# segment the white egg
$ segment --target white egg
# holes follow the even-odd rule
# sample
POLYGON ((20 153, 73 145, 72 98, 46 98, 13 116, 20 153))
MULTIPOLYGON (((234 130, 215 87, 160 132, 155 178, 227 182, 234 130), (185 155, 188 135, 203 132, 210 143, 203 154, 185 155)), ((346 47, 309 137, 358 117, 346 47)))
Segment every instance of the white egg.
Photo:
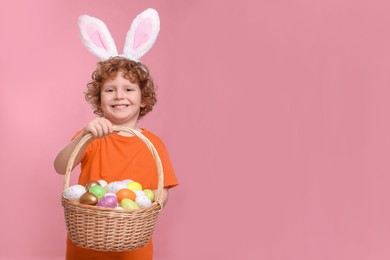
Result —
POLYGON ((107 191, 111 193, 115 193, 116 194, 118 190, 122 189, 123 188, 127 188, 127 185, 122 183, 118 181, 114 181, 116 182, 111 182, 107 187, 107 191))
POLYGON ((113 196, 117 197, 118 196, 114 193, 107 193, 103 196, 105 197, 109 196, 113 196))
POLYGON ((127 179, 123 180, 120 182, 126 185, 131 182, 132 182, 134 181, 130 179, 127 179))
POLYGON ((146 196, 145 192, 141 190, 134 190, 134 192, 135 192, 137 197, 140 196, 146 196))
POLYGON ((117 210, 124 210, 122 207, 118 206, 114 208, 117 210))
POLYGON ((98 180, 98 181, 100 185, 100 186, 105 187, 108 185, 106 181, 104 180, 98 180))
POLYGON ((79 199, 86 191, 84 186, 78 184, 69 187, 64 191, 63 196, 68 199, 71 200, 79 200, 79 199))
POLYGON ((114 186, 118 185, 119 182, 118 181, 114 181, 114 182, 109 183, 106 188, 107 190, 107 192, 110 192, 115 193, 113 192, 112 191, 114 186))
POLYGON ((140 207, 141 208, 145 208, 151 206, 151 204, 152 204, 150 199, 146 196, 137 196, 135 201, 140 207))

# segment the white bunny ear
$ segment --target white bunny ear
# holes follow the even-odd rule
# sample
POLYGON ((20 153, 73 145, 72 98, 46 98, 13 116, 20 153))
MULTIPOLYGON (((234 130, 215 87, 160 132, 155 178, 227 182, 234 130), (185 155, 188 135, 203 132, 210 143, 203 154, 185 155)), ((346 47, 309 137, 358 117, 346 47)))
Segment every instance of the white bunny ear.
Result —
POLYGON ((116 56, 118 55, 116 47, 113 39, 106 25, 100 20, 96 18, 87 15, 83 15, 79 17, 78 23, 82 42, 89 51, 96 56, 99 60, 107 60, 112 56, 116 56))
POLYGON ((144 54, 150 50, 157 38, 160 28, 160 22, 158 13, 155 9, 149 8, 144 11, 137 16, 133 21, 129 30, 127 34, 125 43, 124 48, 123 55, 132 60, 138 61, 144 54))

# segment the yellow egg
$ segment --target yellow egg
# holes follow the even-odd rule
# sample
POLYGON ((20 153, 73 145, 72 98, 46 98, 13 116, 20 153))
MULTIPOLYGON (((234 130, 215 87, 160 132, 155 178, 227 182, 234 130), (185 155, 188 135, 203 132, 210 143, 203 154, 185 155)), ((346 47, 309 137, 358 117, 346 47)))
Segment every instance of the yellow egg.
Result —
POLYGON ((137 190, 142 190, 142 187, 140 183, 134 181, 129 183, 128 182, 128 187, 129 189, 134 191, 137 190))
POLYGON ((129 199, 123 199, 120 204, 121 207, 125 210, 132 210, 139 209, 139 205, 135 202, 129 199))

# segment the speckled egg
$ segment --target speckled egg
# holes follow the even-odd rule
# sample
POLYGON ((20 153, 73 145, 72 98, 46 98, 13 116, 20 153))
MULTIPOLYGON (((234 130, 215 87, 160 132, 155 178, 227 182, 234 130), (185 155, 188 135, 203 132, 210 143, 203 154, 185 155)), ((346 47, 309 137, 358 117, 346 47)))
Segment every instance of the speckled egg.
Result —
POLYGON ((71 200, 79 200, 79 199, 86 191, 85 187, 81 185, 77 184, 69 187, 64 191, 63 196, 68 199, 71 200))
POLYGON ((97 204, 97 206, 100 206, 110 208, 114 208, 116 207, 118 202, 117 197, 112 195, 107 195, 109 196, 104 196, 97 204))
POLYGON ((134 190, 134 194, 135 193, 137 197, 142 196, 146 196, 145 192, 141 190, 134 190))
POLYGON ((135 201, 139 206, 141 208, 145 208, 151 206, 152 203, 150 199, 146 196, 138 196, 135 201))
POLYGON ((109 196, 113 196, 117 197, 115 193, 106 193, 104 196, 104 197, 109 196))
POLYGON ((118 181, 116 181, 109 183, 107 186, 107 192, 114 193, 116 194, 120 189, 127 188, 127 185, 122 183, 118 181))
POLYGON ((104 180, 100 180, 96 181, 100 184, 100 186, 104 187, 104 188, 108 185, 106 181, 104 180))
POLYGON ((134 181, 130 179, 126 179, 121 181, 120 182, 126 185, 131 182, 132 182, 134 181))

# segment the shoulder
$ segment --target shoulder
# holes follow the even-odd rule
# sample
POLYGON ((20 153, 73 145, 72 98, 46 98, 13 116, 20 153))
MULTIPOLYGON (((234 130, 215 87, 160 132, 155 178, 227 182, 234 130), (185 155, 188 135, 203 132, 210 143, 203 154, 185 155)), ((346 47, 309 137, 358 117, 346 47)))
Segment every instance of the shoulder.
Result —
POLYGON ((81 134, 84 129, 85 128, 83 128, 79 130, 72 136, 71 140, 73 140, 78 136, 81 134))
POLYGON ((142 128, 142 132, 141 133, 153 143, 153 145, 157 146, 164 147, 164 144, 161 138, 155 134, 148 130, 144 128, 142 128))

